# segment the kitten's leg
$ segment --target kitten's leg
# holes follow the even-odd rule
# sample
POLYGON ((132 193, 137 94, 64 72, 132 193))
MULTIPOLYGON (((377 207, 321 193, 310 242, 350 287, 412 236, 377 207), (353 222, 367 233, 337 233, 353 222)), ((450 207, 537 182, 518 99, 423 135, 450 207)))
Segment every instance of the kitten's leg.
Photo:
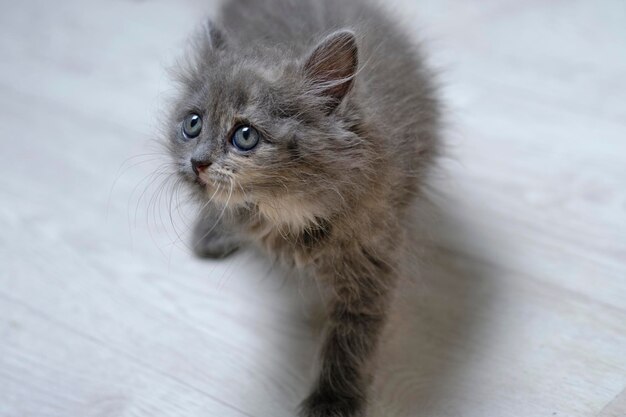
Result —
POLYGON ((224 215, 214 208, 206 208, 200 215, 195 226, 192 241, 192 248, 197 257, 205 258, 220 259, 228 256, 234 252, 243 244, 237 235, 233 226, 227 220, 224 215))
POLYGON ((364 250, 355 256, 336 262, 326 279, 330 279, 332 286, 328 324, 321 354, 321 372, 313 391, 303 403, 300 416, 305 417, 359 417, 363 415, 370 383, 374 356, 386 317, 392 290, 395 283, 395 272, 383 261, 364 250))

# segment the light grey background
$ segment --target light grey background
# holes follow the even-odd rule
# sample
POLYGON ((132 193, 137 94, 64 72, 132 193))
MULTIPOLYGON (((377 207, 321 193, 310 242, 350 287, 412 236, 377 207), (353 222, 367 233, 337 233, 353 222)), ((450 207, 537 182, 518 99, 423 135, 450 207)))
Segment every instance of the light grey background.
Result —
MULTIPOLYGON (((186 36, 212 7, 203 1, 5 0, 0 2, 0 417, 224 416, 291 417, 310 382, 315 336, 314 315, 302 307, 299 285, 249 252, 220 263, 193 260, 184 244, 189 215, 180 197, 158 187, 169 171, 157 171, 166 158, 153 143, 158 137, 158 116, 171 89, 165 70, 180 53, 186 36)), ((450 153, 437 184, 442 222, 432 258, 398 305, 382 355, 372 416, 518 417, 523 416, 613 417, 626 416, 626 1, 504 0, 397 0, 390 3, 413 34, 425 40, 433 62, 440 70, 448 106, 450 153)))

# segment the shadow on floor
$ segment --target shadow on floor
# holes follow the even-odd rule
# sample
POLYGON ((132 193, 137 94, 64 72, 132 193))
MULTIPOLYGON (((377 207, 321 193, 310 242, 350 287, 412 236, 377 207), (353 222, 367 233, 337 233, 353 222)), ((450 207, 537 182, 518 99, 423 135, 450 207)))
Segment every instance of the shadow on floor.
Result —
POLYGON ((413 246, 415 258, 406 275, 409 279, 401 282, 395 307, 381 348, 378 371, 369 413, 371 417, 447 416, 462 415, 462 410, 452 409, 466 391, 462 385, 472 380, 472 367, 478 366, 485 352, 475 351, 477 346, 482 346, 481 339, 488 340, 493 329, 488 322, 502 289, 494 275, 496 271, 483 261, 488 256, 476 256, 475 246, 465 252, 480 236, 479 231, 469 229, 452 214, 442 210, 429 209, 428 216, 437 221, 427 221, 428 227, 415 233, 416 239, 413 246), (430 236, 425 242, 424 236, 430 236))

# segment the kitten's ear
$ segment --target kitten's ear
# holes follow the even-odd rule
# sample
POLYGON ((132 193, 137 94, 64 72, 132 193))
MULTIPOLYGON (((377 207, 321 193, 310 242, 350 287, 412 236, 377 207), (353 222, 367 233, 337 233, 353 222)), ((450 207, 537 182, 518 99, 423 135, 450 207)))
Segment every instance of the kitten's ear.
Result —
POLYGON ((331 112, 340 103, 353 86, 354 78, 358 68, 358 48, 354 33, 349 30, 341 30, 331 34, 319 43, 305 61, 304 68, 305 75, 310 81, 315 93, 328 97, 333 102, 331 112))
POLYGON ((210 20, 207 20, 204 25, 204 35, 208 42, 210 47, 212 50, 223 49, 226 43, 225 37, 223 31, 214 23, 210 20))

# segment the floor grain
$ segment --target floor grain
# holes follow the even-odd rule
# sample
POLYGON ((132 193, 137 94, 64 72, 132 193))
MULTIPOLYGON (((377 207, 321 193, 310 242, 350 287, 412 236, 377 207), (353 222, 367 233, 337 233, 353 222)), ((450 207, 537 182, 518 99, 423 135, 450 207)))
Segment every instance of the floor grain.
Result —
MULTIPOLYGON (((249 252, 222 262, 203 262, 190 257, 184 241, 191 217, 180 196, 165 188, 169 170, 155 141, 170 85, 164 69, 179 55, 190 30, 212 6, 202 1, 25 1, 2 4, 0 16, 0 378, 0 417, 122 416, 290 416, 310 384, 315 347, 314 315, 301 304, 306 289, 249 252)), ((382 352, 371 416, 626 417, 626 80, 626 3, 620 0, 586 1, 393 1, 389 4, 409 31, 425 40, 433 64, 441 70, 442 93, 449 105, 447 136, 450 150, 435 186, 439 214, 435 240, 418 280, 407 284, 395 309, 382 352)))

